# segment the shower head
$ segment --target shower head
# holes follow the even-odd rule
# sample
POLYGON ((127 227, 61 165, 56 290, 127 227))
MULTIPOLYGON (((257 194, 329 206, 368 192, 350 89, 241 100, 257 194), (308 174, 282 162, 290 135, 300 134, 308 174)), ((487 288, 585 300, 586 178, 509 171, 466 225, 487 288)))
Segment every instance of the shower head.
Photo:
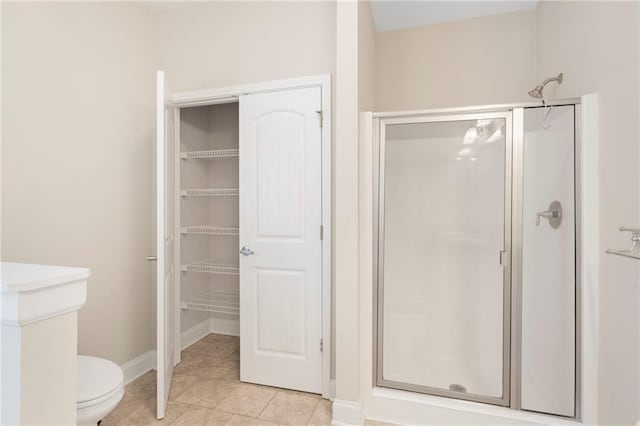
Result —
POLYGON ((548 78, 538 85, 532 90, 528 92, 529 95, 533 97, 538 99, 543 98, 543 93, 544 88, 548 83, 552 81, 557 81, 559 85, 560 84, 562 83, 563 79, 563 73, 561 73, 556 77, 554 77, 548 78))
POLYGON ((541 85, 537 85, 536 88, 528 92, 528 94, 532 97, 537 98, 541 98, 543 97, 542 93, 543 89, 543 86, 541 85))

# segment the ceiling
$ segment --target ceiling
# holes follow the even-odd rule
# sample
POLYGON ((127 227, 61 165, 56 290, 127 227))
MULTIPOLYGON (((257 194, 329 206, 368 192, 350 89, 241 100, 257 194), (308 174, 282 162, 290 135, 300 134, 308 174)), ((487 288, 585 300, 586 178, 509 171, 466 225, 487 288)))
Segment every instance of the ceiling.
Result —
POLYGON ((372 0, 371 5, 376 31, 381 32, 455 21, 464 19, 529 10, 536 8, 537 0, 501 1, 459 1, 455 0, 443 1, 417 0, 412 1, 400 0, 372 0))

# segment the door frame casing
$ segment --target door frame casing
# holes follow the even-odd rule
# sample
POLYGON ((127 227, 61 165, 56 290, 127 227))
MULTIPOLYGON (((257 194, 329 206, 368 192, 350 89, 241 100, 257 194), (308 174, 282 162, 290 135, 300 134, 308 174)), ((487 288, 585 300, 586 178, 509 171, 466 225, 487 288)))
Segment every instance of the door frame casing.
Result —
MULTIPOLYGON (((229 86, 217 88, 184 92, 176 92, 171 95, 171 100, 179 114, 180 108, 239 102, 239 98, 243 95, 291 90, 304 88, 317 87, 321 89, 322 129, 321 130, 321 198, 322 210, 321 214, 323 235, 321 241, 322 247, 321 251, 322 319, 322 394, 323 398, 333 398, 330 375, 331 371, 332 337, 331 331, 332 317, 332 287, 331 283, 332 259, 332 186, 332 120, 331 75, 323 74, 294 78, 229 86)), ((177 279, 176 292, 180 294, 180 281, 177 279)), ((180 314, 177 318, 177 329, 180 330, 180 314)), ((176 297, 178 302, 176 308, 180 312, 180 298, 176 297)), ((179 252, 179 242, 175 249, 179 252)), ((177 339, 180 340, 180 333, 177 333, 177 339)), ((178 191, 175 197, 180 198, 178 191)), ((180 350, 179 341, 176 347, 180 350)), ((175 261, 179 262, 178 255, 175 261)), ((179 157, 179 147, 177 151, 179 157)))

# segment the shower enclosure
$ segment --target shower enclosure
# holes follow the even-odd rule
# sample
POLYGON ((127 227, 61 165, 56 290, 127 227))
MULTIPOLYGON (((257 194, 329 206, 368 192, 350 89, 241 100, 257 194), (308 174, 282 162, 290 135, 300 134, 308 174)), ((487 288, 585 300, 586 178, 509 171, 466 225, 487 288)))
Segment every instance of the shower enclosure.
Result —
POLYGON ((374 120, 377 149, 377 199, 375 344, 374 376, 376 385, 574 418, 579 416, 578 380, 579 292, 577 244, 576 173, 580 105, 575 101, 548 103, 407 114, 397 113, 378 114, 374 120))

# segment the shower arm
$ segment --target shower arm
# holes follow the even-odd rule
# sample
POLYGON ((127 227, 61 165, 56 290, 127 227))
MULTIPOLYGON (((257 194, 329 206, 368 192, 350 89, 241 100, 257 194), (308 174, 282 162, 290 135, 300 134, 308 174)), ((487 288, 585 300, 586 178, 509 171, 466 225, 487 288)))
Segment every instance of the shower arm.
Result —
POLYGON ((562 83, 563 79, 563 73, 560 73, 559 75, 555 77, 551 77, 544 80, 540 85, 543 87, 547 85, 549 83, 553 81, 557 81, 560 85, 562 83))
POLYGON ((542 83, 538 84, 534 89, 528 92, 529 95, 535 98, 542 98, 544 105, 544 100, 543 91, 545 86, 550 82, 555 81, 561 84, 563 80, 563 73, 559 73, 558 76, 545 79, 542 83))

